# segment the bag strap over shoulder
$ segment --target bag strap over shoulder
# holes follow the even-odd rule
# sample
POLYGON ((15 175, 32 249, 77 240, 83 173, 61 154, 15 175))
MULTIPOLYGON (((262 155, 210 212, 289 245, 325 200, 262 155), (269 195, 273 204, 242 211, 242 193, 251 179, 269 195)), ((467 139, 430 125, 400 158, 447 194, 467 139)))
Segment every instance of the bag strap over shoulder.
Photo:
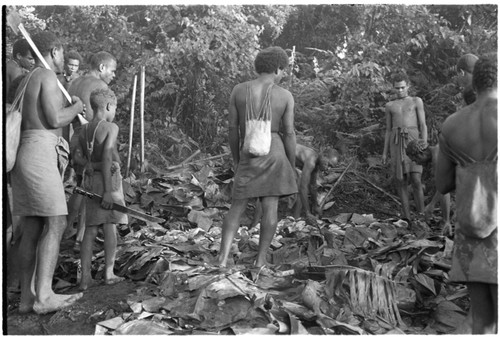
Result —
POLYGON ((25 92, 30 79, 33 74, 38 68, 38 67, 32 70, 22 81, 21 80, 20 86, 22 86, 20 91, 17 94, 11 106, 9 111, 14 111, 18 110, 21 111, 22 109, 24 97, 25 92))
POLYGON ((100 120, 97 124, 93 132, 92 138, 89 142, 88 132, 89 126, 91 124, 86 124, 85 134, 87 150, 88 155, 87 159, 90 163, 93 151, 96 133, 97 130, 101 122, 105 120, 100 120))

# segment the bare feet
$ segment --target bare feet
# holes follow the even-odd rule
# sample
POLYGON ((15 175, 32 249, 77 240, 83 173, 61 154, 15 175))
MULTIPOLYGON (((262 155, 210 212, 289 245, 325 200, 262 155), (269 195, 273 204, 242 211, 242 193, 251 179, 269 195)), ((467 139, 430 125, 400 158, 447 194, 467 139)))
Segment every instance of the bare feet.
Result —
POLYGON ((105 283, 107 285, 111 285, 124 281, 125 279, 124 277, 120 277, 115 275, 112 276, 114 277, 106 278, 105 283))
POLYGON ((84 281, 83 277, 80 283, 79 289, 82 291, 84 291, 91 287, 95 285, 96 283, 92 278, 86 279, 84 281))
POLYGON ((76 294, 66 295, 58 294, 54 294, 50 297, 43 303, 36 301, 33 305, 33 310, 38 314, 45 314, 51 312, 57 311, 72 305, 79 299, 83 296, 83 293, 78 293, 76 294))
POLYGON ((34 294, 30 292, 30 294, 26 296, 21 293, 21 295, 19 307, 19 312, 20 314, 24 314, 29 313, 33 311, 33 307, 35 300, 35 296, 34 294))

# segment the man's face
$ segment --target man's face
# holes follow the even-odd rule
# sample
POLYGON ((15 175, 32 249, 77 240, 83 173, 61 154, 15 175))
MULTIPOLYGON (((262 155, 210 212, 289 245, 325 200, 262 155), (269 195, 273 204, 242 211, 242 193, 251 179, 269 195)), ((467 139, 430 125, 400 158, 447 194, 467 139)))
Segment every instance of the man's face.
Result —
POLYGON ((117 66, 116 61, 112 60, 101 65, 100 78, 102 80, 107 84, 108 84, 114 79, 117 66))
POLYGON ((403 98, 407 96, 408 96, 408 87, 406 81, 402 81, 400 82, 394 82, 393 86, 398 98, 403 98))
POLYGON ((65 65, 65 68, 67 75, 71 75, 77 72, 79 68, 80 61, 76 59, 71 59, 71 57, 65 65))
POLYGON ((35 63, 35 61, 30 51, 29 51, 25 54, 27 55, 22 56, 21 54, 18 54, 17 59, 20 66, 26 69, 31 70, 35 63))

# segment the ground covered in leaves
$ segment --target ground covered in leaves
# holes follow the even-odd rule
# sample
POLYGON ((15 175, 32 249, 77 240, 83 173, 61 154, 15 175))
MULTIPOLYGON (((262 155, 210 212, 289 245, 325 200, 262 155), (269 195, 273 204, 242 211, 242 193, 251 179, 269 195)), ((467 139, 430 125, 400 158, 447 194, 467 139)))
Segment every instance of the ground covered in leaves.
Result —
MULTIPOLYGON (((287 217, 290 200, 284 199, 280 205, 281 219, 268 256, 269 268, 258 269, 252 266, 259 238, 259 227, 249 228, 253 214, 253 206, 249 205, 233 246, 232 260, 227 269, 216 268, 213 263, 219 249, 222 219, 230 204, 231 173, 226 158, 203 161, 152 174, 143 174, 140 179, 128 178, 123 182, 127 205, 166 220, 163 224, 147 223, 130 217, 129 224, 118 226, 119 242, 115 272, 127 280, 114 285, 98 284, 86 291, 83 298, 72 307, 47 315, 19 315, 17 311, 18 294, 8 293, 7 334, 16 334, 303 334, 442 334, 470 332, 468 316, 468 296, 465 286, 448 282, 453 240, 440 235, 438 217, 429 223, 418 221, 408 224, 397 217, 398 202, 379 183, 380 174, 370 175, 370 170, 353 165, 343 174, 348 165, 342 164, 320 180, 319 196, 324 199, 324 215, 317 219, 295 219, 287 217)), ((79 258, 71 239, 65 239, 62 244, 59 265, 55 273, 54 286, 57 292, 65 293, 76 292, 79 258)), ((104 266, 102 239, 97 239, 93 264, 94 279, 101 280, 104 266)))

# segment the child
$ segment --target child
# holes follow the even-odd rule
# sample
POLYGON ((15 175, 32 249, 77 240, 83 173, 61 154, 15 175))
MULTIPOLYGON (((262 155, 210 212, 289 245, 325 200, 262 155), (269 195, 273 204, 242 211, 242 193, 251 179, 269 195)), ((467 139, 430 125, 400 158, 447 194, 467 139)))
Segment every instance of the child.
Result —
POLYGON ((81 265, 82 269, 80 289, 85 290, 93 283, 91 273, 92 249, 99 227, 102 226, 104 234, 105 268, 105 284, 112 284, 122 281, 122 277, 116 276, 113 271, 117 244, 116 223, 128 223, 127 215, 111 209, 113 202, 125 205, 122 187, 122 177, 120 173, 120 159, 114 156, 119 128, 112 122, 115 116, 117 105, 116 95, 109 89, 97 89, 91 92, 90 99, 91 107, 95 113, 92 121, 84 126, 79 137, 79 143, 87 160, 81 164, 85 164, 84 179, 83 185, 85 189, 104 196, 100 204, 95 200, 86 198, 86 226, 81 248, 81 265))
MULTIPOLYGON (((420 140, 413 140, 409 142, 406 151, 407 156, 421 166, 431 161, 433 177, 435 175, 435 171, 439 149, 439 145, 432 146, 428 146, 423 140, 419 139, 420 140)), ((430 203, 425 208, 424 212, 426 221, 431 217, 437 202, 439 201, 441 208, 444 225, 442 231, 442 235, 452 236, 452 229, 450 219, 450 197, 449 193, 444 195, 440 193, 437 189, 430 203)))

